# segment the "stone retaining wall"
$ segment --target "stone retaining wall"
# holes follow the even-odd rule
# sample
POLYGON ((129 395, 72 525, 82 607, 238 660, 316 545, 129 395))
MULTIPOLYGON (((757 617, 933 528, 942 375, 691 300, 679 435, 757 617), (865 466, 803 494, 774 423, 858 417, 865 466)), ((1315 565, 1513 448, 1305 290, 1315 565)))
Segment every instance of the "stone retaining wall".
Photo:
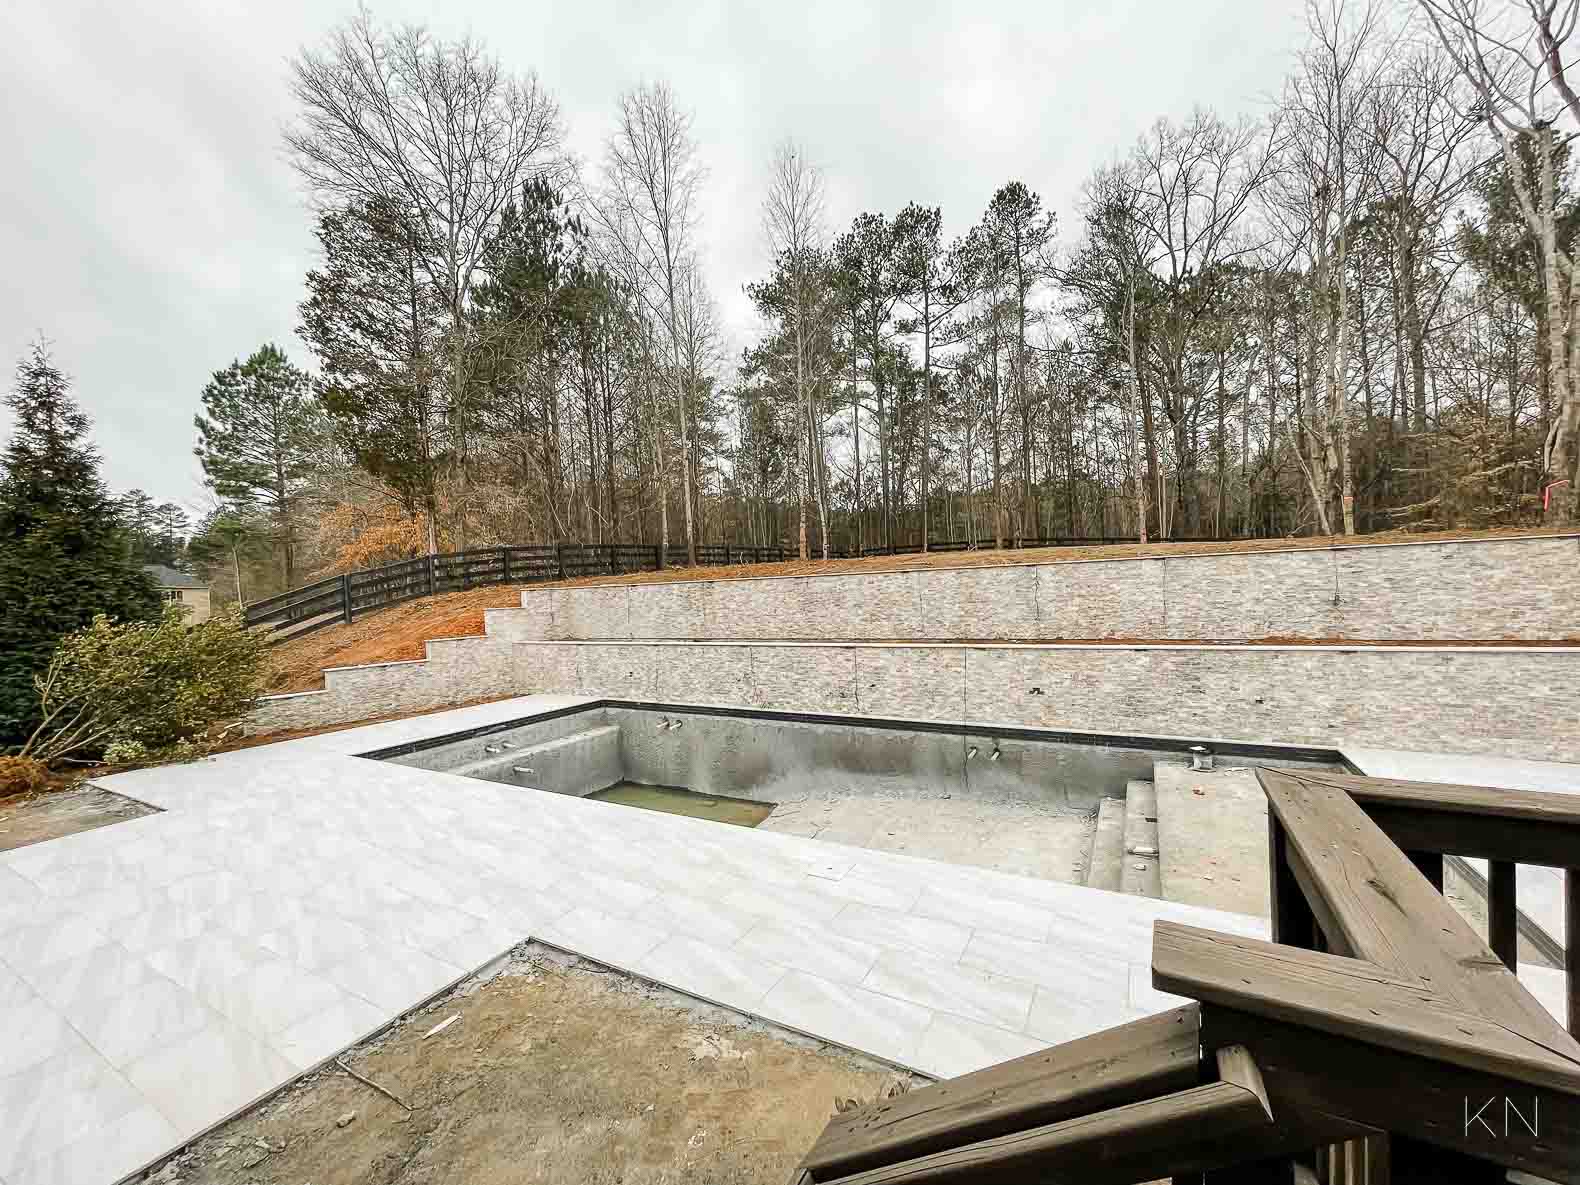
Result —
POLYGON ((426 644, 428 659, 325 669, 325 690, 263 697, 248 722, 253 732, 271 732, 351 722, 522 693, 517 681, 520 648, 491 638, 434 639, 426 644))
POLYGON ((1378 641, 1551 640, 1580 637, 1580 535, 1335 547, 1229 554, 1057 562, 1043 564, 523 590, 523 609, 490 610, 485 616, 489 635, 510 641, 651 639, 982 640, 1102 639, 1223 640, 1278 638, 1341 638, 1378 641))
POLYGON ((1046 728, 1335 746, 1339 742, 1419 750, 1580 761, 1580 703, 1569 691, 1580 668, 1580 648, 1250 646, 972 645, 783 643, 506 643, 489 638, 431 643, 429 661, 331 670, 326 691, 268 698, 253 716, 258 731, 334 723, 512 693, 557 692, 654 702, 709 704, 1046 728))

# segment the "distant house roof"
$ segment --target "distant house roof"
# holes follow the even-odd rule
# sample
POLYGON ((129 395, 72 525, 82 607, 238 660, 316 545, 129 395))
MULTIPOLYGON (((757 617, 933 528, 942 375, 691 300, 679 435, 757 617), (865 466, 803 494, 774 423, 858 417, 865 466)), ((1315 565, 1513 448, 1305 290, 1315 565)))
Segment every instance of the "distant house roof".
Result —
POLYGON ((166 565, 158 564, 144 565, 144 569, 160 588, 209 588, 207 583, 166 565))

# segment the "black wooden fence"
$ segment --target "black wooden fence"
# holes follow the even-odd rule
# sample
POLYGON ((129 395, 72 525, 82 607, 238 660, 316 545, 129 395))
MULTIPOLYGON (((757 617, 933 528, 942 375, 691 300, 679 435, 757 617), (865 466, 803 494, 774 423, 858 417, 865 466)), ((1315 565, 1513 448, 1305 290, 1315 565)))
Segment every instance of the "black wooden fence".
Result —
MULTIPOLYGON (((662 563, 659 544, 510 545, 414 558, 328 578, 247 604, 245 612, 246 623, 295 637, 334 623, 348 623, 367 612, 415 598, 497 584, 526 584, 593 575, 609 575, 687 566, 686 551, 672 545, 662 563)), ((795 552, 784 547, 724 544, 697 546, 697 564, 710 566, 775 562, 793 558, 795 552)))
MULTIPOLYGON (((331 577, 247 604, 244 614, 248 627, 265 627, 282 638, 299 636, 329 625, 352 622, 358 615, 415 598, 497 584, 527 584, 594 575, 611 575, 688 566, 685 549, 672 544, 663 558, 659 544, 572 544, 510 545, 409 559, 331 577)), ((774 545, 698 544, 696 564, 710 566, 780 562, 795 558, 795 549, 774 545)), ((1052 537, 1019 540, 1007 545, 1017 548, 1136 543, 1135 537, 1052 537)), ((920 542, 831 551, 829 557, 842 559, 890 554, 920 554, 920 542)), ((928 552, 955 552, 983 547, 978 541, 929 541, 928 552)), ((1161 542, 1215 542, 1227 537, 1191 537, 1161 542)))

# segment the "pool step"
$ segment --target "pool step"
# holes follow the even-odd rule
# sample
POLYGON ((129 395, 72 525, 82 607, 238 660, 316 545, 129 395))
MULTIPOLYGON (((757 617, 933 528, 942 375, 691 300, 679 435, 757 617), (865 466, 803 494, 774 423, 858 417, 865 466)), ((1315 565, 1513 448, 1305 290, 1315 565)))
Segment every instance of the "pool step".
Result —
POLYGON ((1132 780, 1127 783, 1124 805, 1123 840, 1124 849, 1121 888, 1123 892, 1155 898, 1162 897, 1157 816, 1157 799, 1154 782, 1141 780, 1132 780))
POLYGON ((1096 827, 1094 832, 1084 880, 1085 886, 1115 891, 1120 891, 1123 860, 1125 803, 1121 798, 1105 798, 1100 801, 1096 827))

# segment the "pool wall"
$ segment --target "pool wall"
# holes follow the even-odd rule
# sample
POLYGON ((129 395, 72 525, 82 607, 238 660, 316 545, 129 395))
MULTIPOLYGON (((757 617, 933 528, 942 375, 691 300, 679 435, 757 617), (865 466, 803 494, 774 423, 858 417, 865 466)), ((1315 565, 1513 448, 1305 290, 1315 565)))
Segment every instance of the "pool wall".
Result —
MULTIPOLYGON (((1016 729, 955 730, 944 724, 696 710, 657 705, 605 704, 547 718, 511 722, 462 738, 439 738, 372 756, 422 768, 581 796, 624 780, 776 803, 832 793, 913 798, 955 796, 982 802, 1033 802, 1081 810, 1094 809, 1101 797, 1123 796, 1128 780, 1150 778, 1155 759, 1180 754, 1190 739, 1067 735, 1016 729)), ((1339 767, 1337 753, 1281 747, 1237 748, 1214 742, 1222 762, 1339 767)))

